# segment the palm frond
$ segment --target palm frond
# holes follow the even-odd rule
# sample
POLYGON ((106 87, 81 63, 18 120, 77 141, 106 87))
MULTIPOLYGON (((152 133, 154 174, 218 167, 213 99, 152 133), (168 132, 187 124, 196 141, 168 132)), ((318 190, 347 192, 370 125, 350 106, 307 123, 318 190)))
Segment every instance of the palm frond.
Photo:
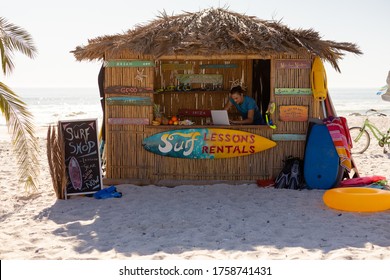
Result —
POLYGON ((7 69, 13 69, 14 67, 14 65, 12 61, 12 55, 5 47, 1 39, 0 42, 0 55, 2 59, 1 62, 3 73, 6 74, 7 69))
POLYGON ((39 148, 37 139, 35 136, 35 127, 34 127, 32 114, 28 110, 27 105, 9 88, 4 84, 0 82, 0 110, 6 121, 8 129, 11 135, 12 142, 19 166, 19 181, 24 184, 26 191, 37 191, 39 170, 38 153, 39 148))
POLYGON ((0 53, 2 61, 2 69, 4 74, 10 73, 14 68, 12 61, 12 54, 17 51, 22 53, 30 58, 34 58, 37 53, 37 49, 34 45, 31 35, 27 31, 20 27, 11 23, 7 22, 8 21, 0 16, 0 53))

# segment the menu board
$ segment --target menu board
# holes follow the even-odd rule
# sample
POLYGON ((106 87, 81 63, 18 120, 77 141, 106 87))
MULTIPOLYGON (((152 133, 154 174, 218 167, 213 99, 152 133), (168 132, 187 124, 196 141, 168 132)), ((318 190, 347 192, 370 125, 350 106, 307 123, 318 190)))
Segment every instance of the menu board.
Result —
POLYGON ((67 179, 65 195, 88 194, 94 193, 102 189, 102 185, 101 164, 99 152, 97 126, 97 119, 87 119, 83 120, 59 121, 60 134, 64 143, 64 148, 66 172, 67 179))

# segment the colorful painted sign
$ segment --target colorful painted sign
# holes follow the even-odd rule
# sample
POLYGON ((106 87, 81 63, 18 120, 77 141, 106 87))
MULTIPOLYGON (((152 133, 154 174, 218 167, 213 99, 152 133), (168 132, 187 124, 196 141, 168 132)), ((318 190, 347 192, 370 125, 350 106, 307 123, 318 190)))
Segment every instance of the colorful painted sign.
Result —
POLYGON ((154 93, 153 88, 136 87, 130 86, 112 86, 104 89, 104 92, 107 94, 126 94, 145 93, 154 93))
POLYGON ((264 137, 244 131, 226 129, 206 128, 196 128, 192 129, 183 129, 167 131, 156 134, 144 139, 143 145, 146 150, 159 155, 178 158, 199 159, 208 159, 227 158, 251 155, 276 146, 276 142, 270 140, 264 137))
POLYGON ((289 106, 279 106, 279 119, 282 121, 293 121, 298 122, 307 121, 308 119, 308 106, 304 106, 293 105, 289 106))
POLYGON ((106 98, 107 105, 113 105, 132 106, 148 106, 153 105, 153 103, 150 96, 117 96, 115 97, 110 97, 106 98))
POLYGON ((218 84, 222 84, 223 80, 223 76, 219 74, 177 74, 176 77, 180 83, 184 84, 199 83, 204 83, 204 84, 208 83, 217 85, 218 84))
POLYGON ((154 67, 155 65, 156 64, 152 61, 148 61, 130 60, 110 60, 104 62, 104 67, 154 67))
POLYGON ((186 116, 203 117, 211 117, 211 110, 193 109, 179 109, 178 111, 178 115, 181 116, 186 116))
POLYGON ((168 64, 161 64, 161 68, 163 71, 170 70, 192 70, 193 66, 193 64, 184 64, 170 63, 168 64))
POLYGON ((311 88, 275 88, 275 94, 286 95, 311 95, 312 93, 311 88))
POLYGON ((305 141, 306 139, 306 134, 273 134, 271 137, 272 140, 277 141, 305 141))
POLYGON ((198 66, 202 69, 217 69, 221 68, 226 69, 234 68, 238 68, 238 65, 236 64, 202 64, 198 66))
POLYGON ((147 118, 108 118, 108 124, 113 125, 148 125, 149 123, 149 119, 147 118))
POLYGON ((311 69, 311 60, 301 59, 279 59, 275 61, 276 68, 279 69, 311 69))

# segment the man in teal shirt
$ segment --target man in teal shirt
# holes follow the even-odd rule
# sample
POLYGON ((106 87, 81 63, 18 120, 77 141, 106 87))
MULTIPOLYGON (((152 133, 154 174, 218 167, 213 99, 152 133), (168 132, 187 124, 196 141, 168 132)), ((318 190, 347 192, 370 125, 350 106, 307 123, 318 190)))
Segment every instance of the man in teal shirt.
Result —
POLYGON ((229 102, 225 105, 224 109, 227 110, 233 106, 235 106, 238 111, 242 116, 242 120, 230 121, 231 124, 244 124, 261 125, 265 124, 259 109, 254 99, 248 96, 244 95, 244 91, 242 90, 241 86, 236 86, 231 89, 230 93, 229 102))

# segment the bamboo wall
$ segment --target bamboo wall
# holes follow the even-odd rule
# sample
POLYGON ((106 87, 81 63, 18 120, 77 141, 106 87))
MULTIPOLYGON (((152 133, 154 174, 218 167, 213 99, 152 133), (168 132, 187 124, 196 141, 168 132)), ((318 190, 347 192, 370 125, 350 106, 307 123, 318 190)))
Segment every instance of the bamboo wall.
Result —
MULTIPOLYGON (((106 130, 106 178, 111 179, 135 180, 142 184, 165 182, 172 180, 186 180, 211 181, 220 180, 235 181, 267 179, 277 176, 283 165, 283 159, 290 155, 297 156, 303 158, 305 141, 279 141, 275 148, 252 155, 234 158, 210 160, 200 159, 185 159, 165 157, 148 152, 142 146, 143 139, 154 134, 167 130, 171 130, 175 127, 127 124, 108 124, 108 118, 146 118, 151 121, 153 117, 153 106, 125 105, 110 105, 106 104, 106 114, 105 118, 106 130)), ((129 86, 159 89, 164 88, 170 85, 177 86, 173 75, 183 73, 212 73, 223 74, 223 83, 220 88, 213 91, 202 90, 187 92, 138 93, 138 95, 151 97, 154 103, 160 104, 163 112, 166 116, 177 115, 179 108, 202 109, 221 109, 227 101, 228 95, 232 81, 239 80, 247 87, 248 96, 251 92, 252 79, 252 60, 231 60, 227 61, 215 60, 201 60, 177 61, 156 61, 156 67, 107 67, 105 71, 105 87, 116 86, 129 86), (192 68, 188 70, 162 70, 161 65, 166 63, 191 64, 192 68), (216 69, 199 69, 200 64, 221 64, 232 63, 237 64, 238 68, 216 69), (143 79, 135 78, 141 74, 143 79)), ((319 117, 320 111, 319 105, 313 100, 312 95, 274 95, 274 88, 310 88, 310 69, 275 69, 275 59, 271 59, 271 100, 274 100, 277 107, 283 105, 303 105, 309 107, 309 117, 319 117)), ((250 132, 270 139, 274 133, 305 134, 307 129, 307 122, 284 122, 279 120, 278 108, 272 117, 277 126, 276 131, 264 126, 243 126, 232 128, 250 132)), ((124 52, 120 57, 109 57, 109 59, 126 59, 151 60, 151 58, 137 56, 124 52)), ((121 94, 106 94, 106 98, 110 96, 121 96, 121 94)), ((299 57, 283 57, 276 58, 295 59, 299 57)), ((192 85, 199 88, 203 85, 192 85)))
MULTIPOLYGON (((145 154, 140 152, 142 150, 142 142, 144 138, 144 125, 128 124, 109 124, 108 120, 111 118, 122 118, 139 119, 146 118, 150 121, 153 117, 153 104, 145 106, 133 105, 126 104, 120 105, 109 105, 106 100, 105 120, 106 130, 106 143, 105 147, 106 153, 106 178, 138 178, 140 173, 146 173, 145 169, 149 169, 145 164, 145 154)), ((105 67, 105 75, 104 88, 116 86, 129 86, 147 88, 153 88, 154 82, 154 67, 105 67)), ((150 57, 141 57, 126 53, 117 57, 109 57, 109 59, 128 59, 128 57, 137 60, 150 60, 150 57)), ((153 93, 139 93, 135 94, 130 94, 142 97, 149 97, 153 100, 153 93)), ((111 94, 105 93, 105 98, 121 96, 128 96, 129 94, 118 94, 120 93, 111 94)))
MULTIPOLYGON (((280 106, 287 105, 300 105, 308 107, 308 118, 321 118, 319 102, 315 101, 312 94, 306 95, 299 95, 295 94, 289 95, 278 95, 274 92, 273 97, 276 105, 276 109, 273 118, 277 128, 273 133, 288 134, 299 134, 304 135, 307 133, 308 125, 307 121, 302 122, 292 121, 280 121, 279 110, 280 106)), ((310 77, 311 69, 278 69, 275 67, 275 59, 286 59, 292 60, 297 59, 311 59, 310 57, 288 56, 278 56, 272 61, 272 77, 271 82, 273 83, 272 87, 275 91, 276 88, 311 88, 310 77)), ((283 166, 283 160, 290 155, 302 158, 304 157, 305 141, 293 141, 278 141, 278 145, 274 148, 273 169, 273 177, 277 176, 283 166)))

